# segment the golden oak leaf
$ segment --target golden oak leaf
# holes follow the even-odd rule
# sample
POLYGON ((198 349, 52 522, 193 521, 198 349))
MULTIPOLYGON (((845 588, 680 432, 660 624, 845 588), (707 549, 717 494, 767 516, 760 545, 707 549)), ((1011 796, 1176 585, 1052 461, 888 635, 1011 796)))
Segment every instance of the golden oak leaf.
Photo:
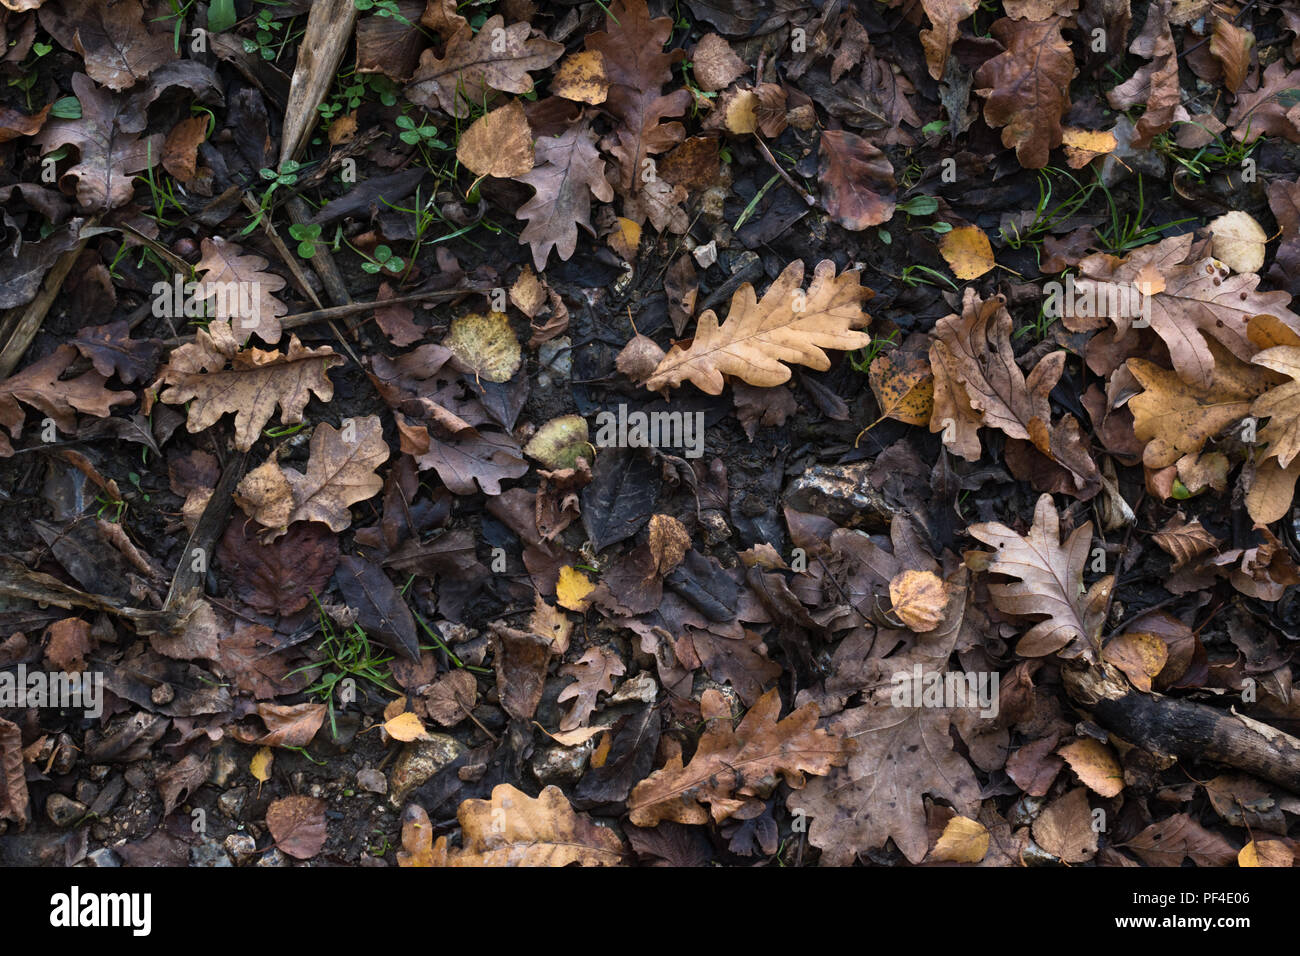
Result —
POLYGON ((758 805, 779 773, 794 790, 803 788, 806 773, 823 775, 848 760, 849 748, 845 741, 817 728, 817 705, 808 703, 778 722, 781 700, 775 687, 762 696, 734 729, 729 707, 720 693, 709 688, 701 698, 701 713, 708 725, 690 762, 684 765, 678 753, 667 764, 636 785, 627 801, 630 821, 637 826, 650 827, 664 820, 703 825, 711 818, 718 823, 747 807, 758 805))
POLYGON ((445 838, 441 840, 436 851, 433 842, 433 826, 425 810, 417 804, 409 804, 403 812, 401 834, 401 849, 395 854, 400 868, 447 866, 447 852, 445 838))
POLYGON ((1144 391, 1129 400, 1128 406, 1134 417, 1134 432, 1140 441, 1146 442, 1142 460, 1148 468, 1156 469, 1174 464, 1185 455, 1199 452, 1211 437, 1251 413, 1252 403, 1280 378, 1238 360, 1216 343, 1211 342, 1206 349, 1211 358, 1210 372, 1212 379, 1208 389, 1190 384, 1177 374, 1144 359, 1128 359, 1127 367, 1144 391))
POLYGON ((241 345, 254 332, 268 344, 278 344, 282 334, 279 317, 287 312, 287 306, 271 294, 286 285, 284 278, 264 271, 268 260, 256 255, 244 255, 237 244, 216 237, 201 240, 202 258, 195 268, 200 275, 197 298, 211 302, 215 309, 215 319, 229 323, 241 345))
POLYGON ((537 798, 532 798, 507 783, 494 787, 490 800, 470 799, 462 802, 458 811, 462 834, 462 847, 448 850, 447 837, 441 837, 427 854, 420 850, 420 840, 413 839, 416 859, 430 859, 429 865, 504 867, 508 866, 561 867, 576 863, 583 866, 617 866, 623 864, 624 844, 613 830, 596 824, 588 816, 575 812, 561 790, 554 786, 546 786, 537 798))
POLYGON ((987 571, 1018 579, 1012 583, 990 583, 989 591, 998 610, 1017 616, 1044 617, 1019 640, 1015 651, 1025 657, 1040 657, 1055 653, 1064 658, 1083 658, 1090 662, 1097 660, 1096 648, 1104 618, 1107 594, 1113 583, 1113 575, 1102 578, 1085 593, 1082 574, 1091 549, 1092 526, 1090 522, 1076 529, 1062 546, 1059 537, 1059 519, 1050 495, 1044 494, 1037 501, 1033 524, 1024 537, 999 522, 977 523, 967 530, 977 540, 996 547, 987 571))
POLYGON ((250 449, 278 405, 284 425, 299 423, 312 392, 324 402, 333 398, 333 386, 327 374, 328 368, 343 361, 329 346, 307 349, 293 335, 286 353, 265 351, 252 347, 241 349, 228 323, 214 320, 206 329, 197 329, 195 341, 174 349, 156 384, 172 386, 161 393, 160 400, 173 405, 189 402, 187 428, 192 434, 208 428, 228 412, 235 413, 235 446, 243 452, 250 449))
POLYGON ((1283 469, 1287 468, 1300 452, 1300 346, 1277 346, 1260 351, 1251 359, 1252 363, 1289 377, 1291 381, 1273 387, 1256 399, 1249 410, 1251 415, 1270 420, 1259 432, 1258 440, 1267 445, 1265 457, 1276 458, 1283 469))
POLYGON ((247 474, 236 489, 235 499, 250 517, 272 530, 266 537, 269 542, 284 533, 288 525, 298 521, 318 521, 338 532, 351 524, 350 505, 368 499, 382 490, 383 481, 374 470, 389 457, 389 448, 383 438, 381 420, 375 415, 345 421, 344 429, 338 430, 326 423, 318 424, 312 436, 306 473, 281 468, 274 458, 247 474))
POLYGON ((821 371, 831 367, 824 349, 853 350, 870 344, 870 335, 857 331, 870 321, 860 304, 875 293, 860 285, 858 272, 847 271, 836 277, 834 263, 827 259, 816 266, 812 283, 805 294, 802 289, 804 262, 796 260, 781 273, 760 301, 747 282, 734 293, 727 319, 720 325, 712 309, 700 314, 694 339, 686 347, 674 344, 644 386, 652 391, 690 381, 709 395, 722 394, 724 374, 733 375, 752 385, 770 387, 787 382, 792 372, 784 363, 804 365, 821 371))

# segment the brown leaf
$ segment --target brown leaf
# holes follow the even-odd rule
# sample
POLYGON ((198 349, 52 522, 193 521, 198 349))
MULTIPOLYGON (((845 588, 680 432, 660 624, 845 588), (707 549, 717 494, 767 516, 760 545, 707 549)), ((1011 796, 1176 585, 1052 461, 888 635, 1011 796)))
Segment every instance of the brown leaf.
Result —
POLYGON ((608 95, 609 78, 605 71, 603 55, 595 49, 581 51, 571 54, 563 60, 549 84, 549 93, 573 101, 594 105, 602 104, 608 95))
POLYGON ((769 387, 784 383, 792 375, 785 362, 826 370, 831 363, 823 348, 850 350, 869 345, 870 336, 856 330, 870 322, 860 304, 873 294, 859 284, 860 274, 849 270, 836 277, 834 263, 827 259, 816 267, 812 283, 805 294, 802 289, 804 264, 796 259, 775 280, 761 300, 757 300, 753 288, 746 282, 733 296, 727 319, 721 325, 711 309, 700 314, 694 339, 688 346, 673 345, 645 387, 651 391, 674 386, 688 380, 712 396, 722 393, 724 374, 734 375, 753 385, 769 387))
POLYGON ((655 563, 655 573, 663 576, 679 565, 691 546, 690 537, 682 523, 672 516, 660 514, 655 514, 650 517, 648 534, 650 551, 655 563))
POLYGON ((456 669, 440 676, 424 691, 421 699, 425 712, 431 720, 442 726, 452 727, 464 720, 471 712, 477 700, 477 682, 472 673, 463 669, 456 669))
POLYGON ((448 851, 446 837, 440 837, 431 854, 435 865, 504 867, 508 866, 561 867, 576 863, 583 866, 617 866, 622 864, 625 850, 621 840, 613 830, 600 826, 584 815, 575 812, 561 790, 554 786, 546 786, 537 798, 530 797, 508 784, 499 784, 493 789, 491 800, 468 799, 461 803, 458 813, 462 834, 460 848, 448 851))
POLYGON ((780 774, 795 791, 803 787, 805 773, 822 775, 847 762, 849 749, 845 741, 816 728, 817 707, 810 703, 778 721, 781 702, 776 688, 763 695, 734 729, 727 701, 716 691, 708 688, 701 699, 701 712, 708 725, 689 764, 683 765, 680 754, 636 785, 627 801, 630 822, 638 826, 650 826, 664 820, 696 824, 718 822, 760 803, 757 790, 765 779, 780 774))
POLYGON ((282 424, 298 424, 312 393, 327 403, 333 396, 333 387, 326 370, 344 361, 327 346, 311 349, 303 347, 296 336, 291 336, 288 353, 270 352, 251 347, 240 349, 228 322, 214 321, 196 331, 196 342, 175 348, 157 383, 172 386, 161 393, 160 400, 173 405, 189 402, 187 428, 192 434, 207 429, 228 412, 235 413, 235 447, 244 452, 250 449, 279 404, 282 424))
POLYGON ((124 319, 101 326, 83 327, 70 341, 86 359, 90 359, 97 372, 106 378, 116 373, 123 383, 144 381, 154 374, 161 346, 157 340, 131 339, 128 322, 124 319))
POLYGON ((285 747, 290 748, 307 746, 315 736, 323 722, 327 712, 326 704, 307 702, 294 705, 280 705, 261 703, 257 704, 257 712, 267 727, 267 733, 259 736, 254 733, 235 734, 241 742, 256 746, 285 747))
POLYGON ((1093 825, 1093 819, 1085 788, 1080 787, 1051 802, 1033 822, 1032 833, 1035 841, 1045 850, 1067 863, 1082 863, 1092 859, 1096 854, 1098 846, 1098 834, 1093 825))
MULTIPOLYGON (((367 16, 358 18, 355 29, 357 73, 382 74, 397 82, 405 82, 412 77, 425 43, 424 37, 418 25, 431 9, 438 14, 438 3, 425 4, 422 0, 397 0, 397 10, 400 16, 367 16)), ((455 15, 454 4, 451 13, 455 15)))
POLYGON ((1185 859, 1190 859, 1199 866, 1231 866, 1238 854, 1224 838, 1207 830, 1185 813, 1179 813, 1148 826, 1136 836, 1123 845, 1137 854, 1150 867, 1180 867, 1185 859))
POLYGON ((96 212, 106 212, 130 202, 134 195, 134 174, 159 163, 164 137, 160 132, 140 140, 137 132, 126 132, 121 125, 128 102, 98 88, 84 74, 74 74, 71 79, 72 88, 82 106, 82 117, 78 119, 57 119, 48 123, 35 140, 45 154, 68 144, 78 150, 80 160, 61 177, 75 180, 77 201, 85 209, 96 212))
POLYGON ((91 652, 89 623, 78 618, 66 618, 51 625, 49 633, 49 643, 45 652, 47 664, 53 671, 82 672, 86 667, 86 655, 91 652))
POLYGON ((201 277, 196 295, 198 299, 213 302, 215 318, 229 324, 242 346, 254 332, 268 344, 278 344, 282 334, 279 317, 287 312, 287 306, 272 295, 286 285, 284 278, 265 271, 268 261, 258 255, 243 255, 241 247, 218 237, 201 241, 202 258, 195 268, 201 277))
POLYGON ((1248 138, 1255 140, 1262 136, 1282 138, 1294 143, 1300 142, 1300 119, 1295 110, 1294 90, 1300 87, 1300 67, 1289 69, 1283 59, 1277 59, 1267 67, 1257 90, 1238 94, 1234 107, 1227 117, 1227 125, 1233 129, 1234 138, 1242 142, 1248 138))
POLYGON ((401 836, 402 849, 397 852, 396 856, 399 867, 430 867, 447 865, 445 838, 440 843, 440 852, 435 852, 433 841, 433 827, 426 811, 417 804, 410 804, 403 810, 401 836))
POLYGON ((926 355, 900 349, 895 349, 881 354, 874 359, 869 367, 869 384, 875 396, 883 418, 889 418, 912 425, 929 425, 934 409, 934 378, 926 355))
POLYGON ((1096 648, 1104 618, 1106 596, 1114 577, 1103 578, 1084 594, 1083 571, 1090 551, 1092 527, 1090 522, 1076 529, 1062 546, 1059 539, 1059 519, 1049 494, 1038 498, 1033 524, 1027 536, 1021 536, 997 521, 971 525, 967 532, 983 543, 997 547, 987 571, 1016 578, 1018 583, 990 583, 989 591, 998 610, 1018 616, 1046 616, 1021 638, 1015 649, 1020 656, 1037 657, 1056 653, 1065 658, 1081 657, 1090 662, 1096 661, 1096 648))
POLYGON ((1174 558, 1173 568, 1176 570, 1189 564, 1200 556, 1220 548, 1221 542, 1203 526, 1198 518, 1188 522, 1182 513, 1178 512, 1158 531, 1152 534, 1152 538, 1159 547, 1174 558))
POLYGON ((605 178, 605 165, 595 146, 595 138, 587 121, 574 124, 556 137, 539 137, 535 145, 535 166, 517 180, 534 188, 536 194, 521 205, 515 214, 528 223, 520 235, 520 241, 532 245, 534 263, 539 271, 545 268, 551 249, 556 249, 561 260, 569 260, 576 249, 578 225, 594 236, 589 220, 592 196, 604 202, 613 201, 613 190, 605 178))
POLYGON ((1218 17, 1214 22, 1209 48, 1211 53, 1219 62, 1223 70, 1225 89, 1230 93, 1237 93, 1244 82, 1250 67, 1251 51, 1255 42, 1254 34, 1250 30, 1234 25, 1228 18, 1218 17))
POLYGON ((920 37, 930 75, 936 80, 942 79, 952 46, 959 34, 959 23, 973 14, 979 6, 979 0, 922 0, 922 6, 932 25, 933 29, 920 31, 920 37))
MULTIPOLYGON (((61 345, 53 352, 0 383, 0 423, 14 439, 20 438, 25 414, 19 402, 37 409, 52 419, 59 430, 65 433, 76 432, 76 411, 102 418, 110 416, 113 406, 134 401, 133 393, 112 391, 104 387, 106 377, 95 370, 88 370, 73 379, 60 380, 60 375, 76 360, 77 352, 72 345, 61 345)), ((7 437, 0 433, 0 457, 9 457, 14 451, 7 437)))
POLYGON ((310 859, 320 852, 327 840, 326 815, 326 804, 322 799, 306 796, 288 796, 272 802, 266 811, 266 824, 277 846, 285 853, 298 859, 310 859))
POLYGON ((1070 106, 1069 87, 1074 71, 1073 53, 1061 34, 1062 18, 1052 17, 1042 21, 1000 19, 991 26, 991 33, 1006 48, 1005 52, 983 64, 975 74, 976 93, 985 99, 984 116, 990 126, 1002 129, 1002 145, 1015 149, 1020 163, 1025 168, 1039 169, 1047 165, 1051 151, 1063 142, 1062 119, 1070 106))
POLYGON ((461 134, 456 147, 457 159, 476 175, 503 178, 522 177, 534 167, 534 155, 532 135, 523 107, 517 99, 504 105, 487 113, 476 120, 461 134))
POLYGON ((605 646, 590 647, 581 658, 575 662, 563 665, 560 669, 560 674, 576 677, 576 682, 565 687, 556 698, 557 703, 573 700, 560 722, 560 731, 568 731, 587 726, 600 692, 613 693, 613 678, 625 673, 625 666, 617 653, 605 646))
POLYGON ((441 58, 431 48, 424 51, 411 82, 406 88, 406 97, 418 105, 430 108, 438 107, 456 117, 467 117, 472 109, 491 99, 491 90, 520 94, 529 93, 535 87, 528 71, 546 69, 564 53, 563 45, 532 35, 532 28, 526 21, 506 27, 502 15, 490 16, 476 32, 466 23, 449 39, 441 58))
POLYGON ((892 219, 895 207, 893 192, 895 185, 892 165, 882 151, 859 136, 840 130, 827 130, 822 133, 819 146, 819 181, 823 189, 823 200, 828 216, 848 230, 859 231, 892 219))
POLYGON ((176 58, 171 28, 151 32, 145 21, 145 9, 139 0, 52 0, 40 9, 39 18, 42 25, 64 48, 82 55, 89 78, 115 91, 121 91, 133 85, 161 65, 176 58))
POLYGON ((161 161, 164 169, 181 183, 189 183, 196 175, 197 153, 198 147, 206 139, 208 122, 207 114, 185 118, 175 125, 164 141, 161 161))
POLYGON ((185 755, 180 761, 169 766, 157 776, 155 783, 163 802, 163 817, 169 816, 182 800, 189 797, 206 782, 211 770, 211 760, 207 757, 200 757, 194 753, 185 755))
POLYGON ((723 90, 748 69, 744 62, 724 39, 715 33, 706 33, 697 43, 691 53, 692 69, 700 89, 709 92, 723 90))
POLYGON ((20 828, 25 827, 29 808, 29 801, 22 749, 22 735, 19 726, 0 717, 0 819, 17 823, 20 828))
POLYGON ((338 537, 323 524, 299 523, 271 544, 263 544, 255 533, 256 527, 237 519, 230 522, 218 546, 217 556, 223 568, 232 580, 236 597, 260 613, 284 616, 295 614, 311 602, 313 595, 323 594, 339 560, 338 537))
POLYGON ((497 683, 497 691, 502 708, 511 716, 523 720, 531 720, 541 699, 549 660, 556 647, 549 638, 510 628, 494 623, 491 628, 491 634, 497 683))
POLYGON ((29 116, 6 106, 0 106, 0 143, 11 141, 20 137, 36 135, 43 128, 53 104, 48 104, 37 113, 29 116))
POLYGON ((324 421, 316 426, 312 436, 306 473, 281 468, 273 458, 244 477, 235 493, 236 500, 248 515, 274 532, 264 537, 272 542, 282 535, 290 524, 300 521, 318 521, 337 532, 351 525, 350 505, 377 495, 383 489, 383 480, 374 472, 389 456, 389 447, 383 439, 380 419, 374 415, 345 421, 343 430, 337 430, 324 421))

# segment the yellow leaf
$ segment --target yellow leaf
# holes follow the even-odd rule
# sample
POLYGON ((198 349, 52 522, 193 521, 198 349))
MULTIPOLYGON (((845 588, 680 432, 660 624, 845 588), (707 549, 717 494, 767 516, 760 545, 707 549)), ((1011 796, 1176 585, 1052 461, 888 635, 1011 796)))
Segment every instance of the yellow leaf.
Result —
POLYGON ((616 221, 616 227, 608 238, 608 245, 623 259, 629 262, 636 258, 642 232, 640 224, 623 217, 618 217, 616 221))
POLYGON ((270 779, 272 762, 274 758, 273 751, 268 747, 263 746, 257 750, 250 763, 250 771, 255 779, 262 783, 270 779))
POLYGON ((504 312, 493 312, 487 315, 472 313, 453 320, 448 335, 443 344, 481 378, 493 383, 504 383, 512 377, 522 364, 522 355, 519 343, 504 312))
POLYGON ((479 118, 462 133, 457 144, 457 159, 477 176, 490 176, 508 178, 526 175, 534 166, 534 153, 532 135, 523 107, 516 99, 479 118))
POLYGON ((581 415, 567 415, 552 419, 541 426, 523 449, 524 453, 540 462, 549 469, 567 469, 576 467, 578 458, 594 459, 594 455, 589 440, 588 422, 581 415))
POLYGON ((1168 645, 1159 637, 1153 634, 1140 632, 1129 632, 1111 639, 1104 648, 1103 659, 1123 672, 1138 690, 1150 692, 1152 688, 1152 680, 1163 668, 1168 658, 1168 645))
POLYGON ((879 355, 871 364, 869 370, 869 382, 880 408, 883 417, 897 420, 907 424, 921 426, 929 424, 934 409, 934 379, 926 356, 896 350, 879 355))
POLYGON ((1063 131, 1063 143, 1068 164, 1071 168, 1078 169, 1088 164, 1095 157, 1113 152, 1117 146, 1117 140, 1113 132, 1088 130, 1074 127, 1066 127, 1063 131))
POLYGON ((990 837, 986 828, 978 822, 959 815, 950 819, 931 854, 930 860, 966 863, 977 863, 983 859, 989 847, 990 837))
POLYGON ((1294 863, 1294 853, 1286 844, 1279 840, 1250 840, 1238 854, 1238 862, 1240 867, 1291 867, 1294 863))
POLYGON ((425 733, 425 729, 416 713, 408 711, 399 714, 383 723, 384 729, 393 739, 403 742, 409 742, 418 739, 425 733))
POLYGON ((570 610, 581 612, 586 610, 588 605, 587 596, 594 588, 594 584, 580 571, 570 566, 564 566, 560 570, 556 586, 557 600, 560 606, 570 610))
POLYGON ((603 103, 606 99, 610 82, 605 70, 603 54, 597 49, 576 52, 563 60, 549 86, 550 93, 567 99, 592 105, 603 103))
POLYGON ((952 269, 955 276, 962 280, 971 280, 979 277, 993 269, 996 263, 988 237, 982 230, 975 226, 964 226, 955 228, 943 236, 940 242, 940 253, 952 269))
POLYGON ((1114 797, 1123 790, 1124 784, 1122 768, 1111 750, 1099 741, 1091 738, 1083 738, 1057 750, 1059 754, 1066 759, 1071 768, 1085 785, 1103 797, 1114 797))

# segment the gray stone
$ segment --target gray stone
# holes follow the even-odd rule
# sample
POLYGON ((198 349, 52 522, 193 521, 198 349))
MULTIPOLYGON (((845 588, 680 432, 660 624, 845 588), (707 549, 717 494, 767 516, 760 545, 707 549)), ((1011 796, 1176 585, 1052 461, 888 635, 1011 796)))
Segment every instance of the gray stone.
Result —
POLYGON ((110 849, 106 847, 102 847, 89 853, 86 858, 87 865, 91 867, 108 868, 120 867, 121 863, 116 854, 110 849))
POLYGON ((211 867, 215 868, 232 867, 233 865, 223 846, 212 837, 204 836, 199 842, 190 848, 190 865, 194 867, 211 867))
POLYGON ((290 865, 283 853, 277 848, 273 847, 261 856, 257 861, 255 866, 260 867, 286 867, 290 865))
POLYGON ((236 866, 246 866, 256 855, 256 843, 251 835, 244 833, 231 833, 225 839, 223 845, 226 852, 234 862, 236 866))
POLYGON ((854 517, 874 531, 885 529, 896 512, 871 483, 871 461, 862 461, 845 465, 829 466, 815 466, 793 482, 785 496, 786 503, 796 510, 824 516, 841 525, 848 524, 854 517))
POLYGON ((555 746, 542 747, 535 752, 531 762, 532 769, 539 782, 544 786, 549 785, 563 786, 574 783, 579 779, 595 746, 595 738, 591 738, 579 745, 571 747, 555 746))
POLYGON ((232 820, 240 820, 245 805, 247 796, 247 787, 235 787, 220 794, 217 801, 219 811, 226 817, 232 820))
POLYGON ((45 810, 48 819, 57 826, 63 828, 72 826, 85 816, 87 809, 86 805, 59 793, 53 793, 46 799, 45 810))
POLYGON ((395 808, 401 807, 407 794, 425 783, 441 770, 466 751, 465 745, 449 735, 438 733, 426 733, 424 737, 405 746, 394 765, 389 784, 390 804, 395 808))

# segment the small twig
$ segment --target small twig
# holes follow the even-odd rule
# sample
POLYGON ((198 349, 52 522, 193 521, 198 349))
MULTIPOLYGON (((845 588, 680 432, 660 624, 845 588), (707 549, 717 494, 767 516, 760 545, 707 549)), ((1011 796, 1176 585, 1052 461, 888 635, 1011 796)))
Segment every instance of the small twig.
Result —
POLYGON ((755 133, 754 141, 760 152, 778 174, 795 192, 801 196, 807 205, 811 207, 816 205, 816 199, 797 183, 793 179, 777 161, 761 138, 755 133))

